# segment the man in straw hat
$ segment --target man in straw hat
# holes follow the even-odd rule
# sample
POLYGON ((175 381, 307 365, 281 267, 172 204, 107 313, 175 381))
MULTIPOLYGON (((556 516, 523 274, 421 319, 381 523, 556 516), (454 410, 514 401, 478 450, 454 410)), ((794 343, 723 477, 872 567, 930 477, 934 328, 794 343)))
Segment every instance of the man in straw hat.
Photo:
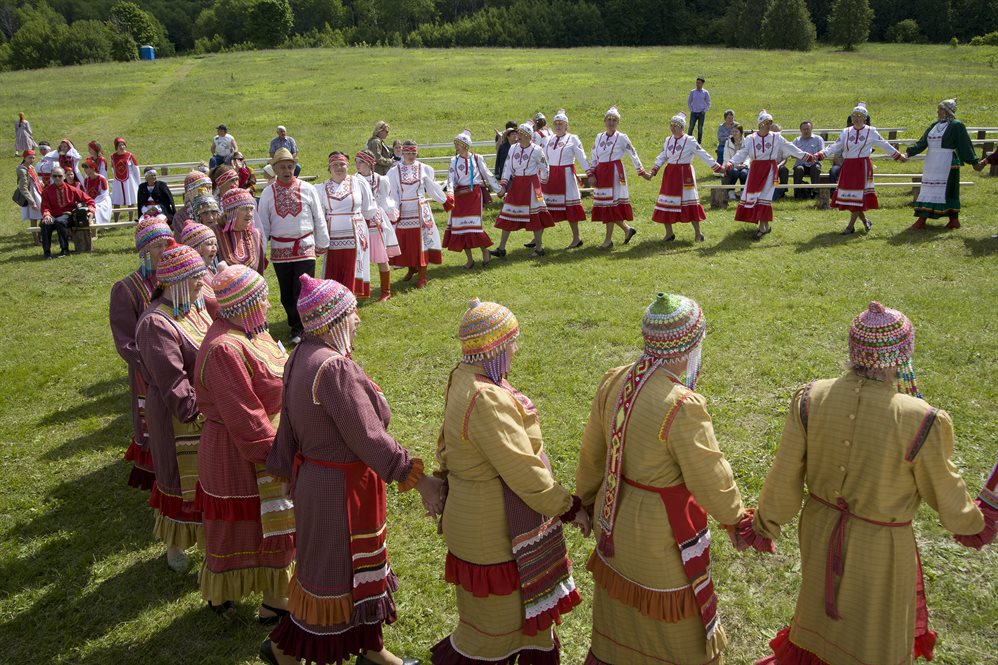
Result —
POLYGON ((329 235, 318 193, 312 185, 294 177, 295 159, 289 150, 282 148, 276 151, 270 162, 277 177, 275 181, 264 189, 259 202, 258 217, 265 242, 270 240, 271 258, 280 287, 281 302, 286 312, 290 329, 290 343, 300 343, 302 328, 301 319, 297 310, 297 302, 300 291, 300 277, 303 273, 314 277, 316 256, 326 253, 329 242, 329 235))
POLYGON ((931 660, 937 634, 929 629, 921 567, 912 521, 923 499, 938 514, 943 527, 960 535, 980 534, 986 524, 950 459, 953 449, 953 425, 949 415, 922 400, 911 362, 915 339, 914 326, 902 312, 873 302, 853 320, 848 334, 850 369, 839 378, 814 381, 796 391, 791 401, 779 448, 763 487, 751 529, 760 537, 776 540, 782 527, 801 512, 799 531, 802 581, 793 621, 770 642, 774 655, 758 663, 909 663, 920 655, 931 660))

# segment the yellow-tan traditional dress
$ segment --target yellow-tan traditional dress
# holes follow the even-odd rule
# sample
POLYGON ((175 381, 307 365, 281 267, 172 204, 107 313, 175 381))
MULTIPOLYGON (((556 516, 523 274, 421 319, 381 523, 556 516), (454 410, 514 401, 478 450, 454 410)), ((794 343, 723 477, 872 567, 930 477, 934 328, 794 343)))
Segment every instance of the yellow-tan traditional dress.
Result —
POLYGON ((543 609, 535 636, 525 634, 525 611, 509 528, 506 501, 503 483, 529 508, 543 516, 558 517, 568 512, 573 505, 573 496, 555 481, 543 460, 544 452, 538 414, 531 401, 504 381, 499 386, 485 377, 480 366, 462 363, 452 372, 448 388, 444 421, 437 447, 438 475, 444 475, 449 486, 443 519, 443 531, 448 549, 445 578, 455 584, 459 622, 451 635, 434 648, 433 663, 502 661, 520 654, 521 662, 558 663, 558 643, 551 624, 580 601, 571 576, 557 582, 543 609))
POLYGON ((806 496, 799 524, 802 581, 795 614, 788 633, 784 629, 772 642, 778 662, 822 662, 834 665, 905 665, 921 654, 931 658, 935 635, 928 628, 917 548, 911 523, 922 500, 939 513, 942 526, 957 534, 976 534, 983 528, 983 517, 966 492, 966 487, 950 460, 953 449, 953 426, 949 415, 914 397, 899 392, 893 382, 870 381, 851 371, 838 379, 817 381, 795 392, 776 456, 763 488, 753 522, 754 532, 772 539, 778 538, 781 526, 796 517, 806 496), (841 575, 826 567, 830 558, 830 542, 842 520, 841 575))
MULTIPOLYGON (((587 663, 611 663, 615 665, 699 665, 719 662, 726 640, 723 629, 717 621, 711 639, 682 559, 699 554, 679 547, 666 510, 666 489, 681 491, 683 484, 701 508, 725 525, 735 525, 746 513, 730 467, 716 441, 704 397, 686 388, 669 372, 659 367, 645 380, 632 405, 624 437, 622 479, 613 534, 613 556, 607 558, 597 547, 586 565, 594 577, 592 646, 587 663)), ((603 493, 609 437, 623 385, 634 365, 612 369, 601 380, 584 433, 575 485, 585 507, 595 505, 598 514, 603 493)), ((695 550, 710 543, 709 530, 695 550)), ((653 361, 645 357, 639 363, 653 361)))

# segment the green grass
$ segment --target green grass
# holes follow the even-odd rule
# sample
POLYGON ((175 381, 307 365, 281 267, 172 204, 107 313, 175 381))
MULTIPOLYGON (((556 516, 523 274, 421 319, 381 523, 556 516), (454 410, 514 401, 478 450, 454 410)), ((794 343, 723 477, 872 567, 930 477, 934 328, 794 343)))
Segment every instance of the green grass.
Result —
MULTIPOLYGON (((537 403, 557 478, 571 488, 581 433, 596 385, 605 370, 637 357, 641 311, 659 289, 688 294, 703 304, 709 323, 700 391, 708 397, 717 434, 748 503, 754 503, 774 453, 789 397, 801 382, 836 374, 845 362, 847 321, 873 298, 906 311, 918 327, 917 372, 928 401, 952 413, 958 431, 954 460, 975 492, 996 457, 998 394, 996 383, 996 182, 964 168, 963 230, 904 233, 912 219, 908 193, 884 189, 870 236, 839 237, 845 216, 791 201, 778 203, 774 233, 758 244, 748 240, 748 226, 733 222, 733 209, 708 212, 705 245, 693 245, 688 227, 670 247, 659 242, 661 227, 648 222, 659 182, 631 181, 639 234, 631 245, 600 253, 601 226, 584 224, 585 248, 567 253, 568 231, 562 225, 545 235, 549 256, 531 261, 514 236, 509 257, 486 270, 463 271, 455 254, 430 271, 430 286, 420 292, 400 283, 391 303, 363 307, 356 358, 383 388, 395 413, 391 431, 405 445, 430 460, 442 414, 444 386, 458 353, 455 329, 469 297, 503 301, 520 317, 523 333, 511 380, 537 403)), ((0 75, 0 107, 8 120, 24 109, 39 139, 73 138, 78 146, 124 134, 141 164, 206 158, 214 126, 225 121, 248 157, 264 155, 275 124, 286 124, 301 147, 305 173, 321 173, 328 151, 361 147, 377 119, 389 120, 395 136, 440 143, 467 126, 479 141, 507 121, 565 106, 588 150, 606 107, 615 102, 646 166, 651 164, 696 75, 705 74, 714 99, 709 135, 728 106, 748 121, 764 106, 787 128, 807 117, 818 126, 839 126, 858 98, 867 101, 876 125, 907 127, 917 137, 934 115, 935 101, 957 95, 967 125, 996 125, 994 48, 869 46, 854 54, 822 50, 809 54, 675 48, 542 51, 412 51, 367 49, 248 53, 15 73, 0 75)), ((0 404, 0 661, 13 663, 252 662, 265 630, 255 624, 249 599, 231 624, 208 615, 197 591, 196 574, 172 575, 151 535, 152 519, 143 494, 125 487, 129 467, 120 459, 131 428, 125 367, 114 351, 107 324, 108 288, 136 265, 129 232, 114 232, 97 240, 93 254, 43 264, 9 203, 0 217, 0 404)), ((940 665, 996 663, 998 553, 965 551, 949 538, 932 512, 923 508, 917 520, 940 665)), ((423 656, 456 622, 452 590, 441 581, 445 549, 430 522, 420 517, 417 496, 390 493, 392 559, 401 579, 398 622, 385 633, 389 649, 423 656)), ((765 654, 767 639, 792 616, 799 571, 795 532, 789 528, 774 558, 735 553, 720 539, 714 549, 715 575, 730 644, 728 663, 747 663, 765 654)), ((560 628, 566 665, 581 663, 589 643, 589 600, 560 628)), ((583 565, 593 543, 570 531, 570 549, 584 598, 591 597, 591 580, 583 565)), ((14 189, 14 161, 5 147, 0 183, 5 194, 14 189)), ((287 337, 271 271, 274 335, 287 337)), ((878 162, 880 170, 917 172, 920 166, 878 162)))

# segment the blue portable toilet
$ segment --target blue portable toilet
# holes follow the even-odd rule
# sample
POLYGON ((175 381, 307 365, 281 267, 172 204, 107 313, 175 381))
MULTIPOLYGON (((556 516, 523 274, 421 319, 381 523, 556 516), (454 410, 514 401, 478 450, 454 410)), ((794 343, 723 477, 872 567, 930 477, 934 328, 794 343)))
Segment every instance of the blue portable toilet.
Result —
POLYGON ((139 49, 140 60, 155 61, 155 48, 150 45, 142 45, 139 49))

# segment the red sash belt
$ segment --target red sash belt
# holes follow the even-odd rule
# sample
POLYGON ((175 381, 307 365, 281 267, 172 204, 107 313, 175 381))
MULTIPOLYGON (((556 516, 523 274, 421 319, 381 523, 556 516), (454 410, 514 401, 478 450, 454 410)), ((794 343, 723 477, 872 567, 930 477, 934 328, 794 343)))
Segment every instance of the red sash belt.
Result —
POLYGON ((827 616, 835 620, 841 619, 837 609, 835 586, 835 579, 842 576, 844 568, 844 544, 847 521, 852 518, 878 526, 895 528, 910 526, 912 521, 900 522, 881 522, 859 516, 850 512, 846 501, 840 497, 833 504, 812 493, 808 496, 821 504, 834 510, 839 511, 840 515, 829 541, 826 564, 825 585, 825 608, 827 616))
POLYGON ((296 238, 288 238, 271 236, 272 241, 287 243, 289 242, 294 243, 292 250, 294 256, 299 256, 300 242, 314 234, 311 232, 296 238))

